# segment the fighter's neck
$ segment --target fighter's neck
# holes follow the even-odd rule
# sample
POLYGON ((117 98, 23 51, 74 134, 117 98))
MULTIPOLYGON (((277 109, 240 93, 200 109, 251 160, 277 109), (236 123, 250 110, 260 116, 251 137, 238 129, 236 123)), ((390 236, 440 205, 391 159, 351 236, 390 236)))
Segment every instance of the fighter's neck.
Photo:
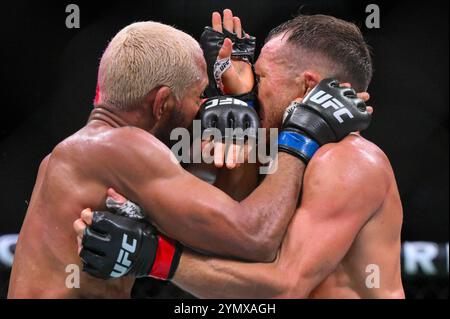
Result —
POLYGON ((133 123, 130 123, 123 118, 124 117, 119 115, 121 114, 117 114, 106 108, 101 106, 96 106, 92 111, 89 118, 88 123, 93 123, 98 121, 103 122, 109 125, 114 128, 122 127, 127 126, 133 125, 133 123))

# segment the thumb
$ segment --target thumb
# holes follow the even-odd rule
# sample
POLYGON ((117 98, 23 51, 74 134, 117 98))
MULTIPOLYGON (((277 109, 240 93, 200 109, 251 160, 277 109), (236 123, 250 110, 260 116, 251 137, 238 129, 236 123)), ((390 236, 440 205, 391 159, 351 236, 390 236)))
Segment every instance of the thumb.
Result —
POLYGON ((107 191, 106 207, 113 212, 118 214, 123 215, 123 212, 121 210, 125 205, 127 201, 127 199, 118 193, 112 188, 109 188, 107 191))
POLYGON ((228 38, 226 38, 220 50, 218 55, 218 59, 222 59, 227 58, 231 56, 233 44, 231 40, 228 38))
POLYGON ((107 194, 108 198, 112 198, 110 199, 116 202, 116 203, 121 204, 125 203, 127 200, 127 199, 118 193, 112 188, 110 188, 107 190, 107 194))
POLYGON ((138 205, 128 200, 123 196, 116 192, 113 188, 109 188, 107 192, 106 207, 113 212, 120 215, 136 219, 141 219, 145 218, 142 208, 138 205))

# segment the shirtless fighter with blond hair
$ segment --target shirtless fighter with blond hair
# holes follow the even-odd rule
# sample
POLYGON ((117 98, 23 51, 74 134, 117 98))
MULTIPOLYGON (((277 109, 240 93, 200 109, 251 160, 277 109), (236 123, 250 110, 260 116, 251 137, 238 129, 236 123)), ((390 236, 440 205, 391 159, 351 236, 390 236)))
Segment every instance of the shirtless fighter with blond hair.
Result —
MULTIPOLYGON (((261 262, 272 260, 276 253, 288 223, 294 213, 305 164, 319 146, 342 139, 352 131, 367 128, 370 118, 363 102, 354 96, 348 96, 350 89, 340 87, 334 82, 325 83, 323 89, 339 99, 345 109, 353 115, 340 124, 329 110, 320 108, 313 103, 299 105, 280 132, 302 140, 295 143, 286 143, 279 151, 277 172, 267 177, 245 200, 238 202, 217 188, 193 176, 172 159, 170 134, 173 128, 189 126, 199 111, 202 124, 208 123, 205 115, 220 116, 223 109, 204 104, 201 110, 201 96, 207 84, 206 64, 199 44, 190 36, 172 27, 154 22, 141 22, 127 26, 112 39, 101 59, 98 76, 98 93, 92 113, 86 126, 56 146, 52 153, 42 161, 28 210, 19 236, 8 293, 8 298, 75 298, 98 297, 110 298, 129 297, 134 279, 130 277, 106 281, 81 273, 79 289, 66 284, 68 265, 82 266, 77 250, 76 235, 71 227, 83 208, 105 209, 106 190, 111 186, 132 200, 140 203, 155 227, 144 232, 153 238, 143 246, 155 256, 151 263, 141 264, 142 269, 149 267, 147 275, 166 279, 171 278, 178 264, 182 246, 162 234, 164 234, 199 250, 223 256, 261 262), (298 110, 311 117, 294 116, 298 110)), ((241 117, 243 121, 239 125, 256 129, 259 122, 255 111, 244 102, 228 97, 220 97, 206 103, 227 102, 227 116, 241 117)), ((82 255, 85 268, 99 275, 99 270, 92 267, 104 257, 86 249, 82 255)), ((120 277, 122 270, 129 266, 128 252, 133 250, 134 241, 121 240, 125 250, 119 269, 110 275, 120 277)), ((217 129, 225 129, 225 124, 217 129)))
MULTIPOLYGON (((400 269, 400 237, 402 221, 402 207, 393 171, 387 157, 378 147, 355 132, 337 143, 332 143, 320 148, 308 164, 303 181, 301 201, 289 226, 275 260, 269 263, 252 263, 203 255, 187 250, 182 254, 179 265, 172 280, 174 284, 199 297, 218 298, 404 298, 400 269)), ((349 82, 359 91, 365 91, 371 79, 372 69, 369 51, 358 28, 353 24, 328 16, 317 15, 313 16, 299 16, 275 28, 268 37, 254 68, 258 83, 259 111, 264 127, 280 127, 285 105, 296 97, 303 97, 325 77, 335 77, 343 82, 349 82)), ((250 66, 240 61, 233 61, 232 66, 223 74, 222 83, 227 93, 242 94, 253 87, 250 66)), ((213 13, 213 29, 218 32, 235 32, 240 38, 242 29, 240 20, 232 15, 231 10, 225 10, 223 24, 219 13, 213 13)), ((109 228, 107 235, 120 237, 124 232, 144 243, 148 239, 139 235, 138 229, 145 229, 146 225, 130 219, 126 229, 121 227, 121 221, 117 220, 116 227, 109 228)), ((79 238, 86 237, 86 225, 92 225, 87 229, 96 228, 95 212, 85 211, 75 225, 79 238)), ((219 59, 226 59, 231 54, 232 42, 226 38, 219 53, 219 59)), ((111 244, 99 251, 117 256, 118 247, 111 244)), ((141 251, 134 257, 133 262, 145 262, 149 252, 141 251)), ((116 193, 116 200, 121 202, 126 200, 116 193)), ((275 193, 269 190, 266 196, 271 198, 275 193)), ((114 214, 109 219, 116 221, 114 214)))

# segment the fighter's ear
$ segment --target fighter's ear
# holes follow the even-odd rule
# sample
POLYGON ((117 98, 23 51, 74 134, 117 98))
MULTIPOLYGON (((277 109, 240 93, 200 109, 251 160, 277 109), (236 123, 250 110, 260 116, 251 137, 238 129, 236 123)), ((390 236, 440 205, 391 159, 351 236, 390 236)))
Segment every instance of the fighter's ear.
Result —
POLYGON ((321 81, 322 77, 319 73, 309 70, 307 70, 301 73, 301 82, 303 86, 304 94, 305 95, 312 89, 321 81))
POLYGON ((161 86, 160 88, 156 89, 156 91, 153 102, 153 110, 152 108, 154 119, 158 121, 162 116, 163 114, 167 109, 174 97, 173 92, 169 87, 165 86, 161 86))

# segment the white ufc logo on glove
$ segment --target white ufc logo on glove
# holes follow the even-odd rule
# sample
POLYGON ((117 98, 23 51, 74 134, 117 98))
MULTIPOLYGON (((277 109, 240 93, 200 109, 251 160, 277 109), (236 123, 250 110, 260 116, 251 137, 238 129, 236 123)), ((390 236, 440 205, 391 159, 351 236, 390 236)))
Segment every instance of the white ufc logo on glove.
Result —
POLYGON ((133 239, 132 245, 128 244, 128 238, 127 234, 124 234, 123 237, 122 244, 122 248, 120 249, 116 264, 114 265, 114 269, 111 273, 110 276, 114 278, 116 278, 124 276, 128 271, 131 265, 131 261, 128 259, 130 252, 131 254, 136 251, 137 241, 136 239, 133 239))
POLYGON ((353 118, 354 117, 350 111, 346 108, 344 106, 340 101, 328 94, 321 90, 320 91, 313 95, 310 99, 311 101, 316 103, 320 105, 324 108, 326 109, 330 107, 331 106, 332 107, 336 110, 333 114, 335 118, 340 122, 338 123, 343 123, 342 115, 346 114, 349 118, 353 118))
POLYGON ((207 102, 205 109, 208 109, 212 107, 227 105, 238 105, 247 106, 249 105, 245 102, 241 100, 230 97, 226 98, 218 99, 213 99, 207 102))

